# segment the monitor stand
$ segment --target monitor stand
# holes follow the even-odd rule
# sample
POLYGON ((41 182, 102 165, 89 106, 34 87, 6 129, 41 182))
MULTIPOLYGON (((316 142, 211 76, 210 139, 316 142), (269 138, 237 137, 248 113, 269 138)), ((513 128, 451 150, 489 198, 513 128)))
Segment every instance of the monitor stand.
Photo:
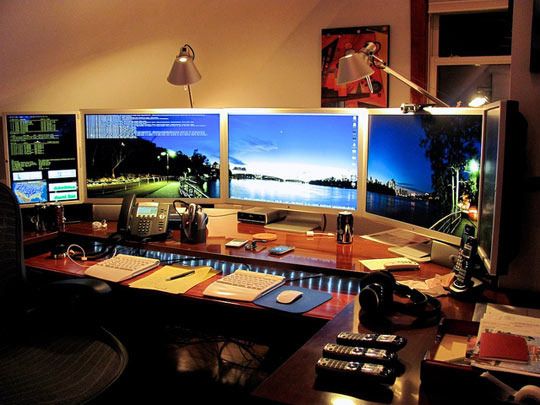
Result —
POLYGON ((393 247, 388 248, 388 251, 395 253, 414 260, 420 260, 425 258, 426 261, 430 258, 432 241, 428 240, 420 243, 410 244, 405 246, 393 247))
POLYGON ((264 226, 265 229, 272 230, 279 230, 289 232, 293 232, 304 233, 321 227, 321 214, 296 212, 287 212, 287 215, 285 219, 278 222, 269 223, 264 226))

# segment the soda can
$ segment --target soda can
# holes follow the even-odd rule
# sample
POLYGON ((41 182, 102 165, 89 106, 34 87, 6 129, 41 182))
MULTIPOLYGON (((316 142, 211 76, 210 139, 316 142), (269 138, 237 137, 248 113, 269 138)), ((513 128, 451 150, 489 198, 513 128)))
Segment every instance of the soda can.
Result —
POLYGON ((337 220, 337 242, 341 244, 348 244, 352 243, 353 237, 353 223, 354 219, 352 213, 348 211, 343 211, 338 213, 337 220))

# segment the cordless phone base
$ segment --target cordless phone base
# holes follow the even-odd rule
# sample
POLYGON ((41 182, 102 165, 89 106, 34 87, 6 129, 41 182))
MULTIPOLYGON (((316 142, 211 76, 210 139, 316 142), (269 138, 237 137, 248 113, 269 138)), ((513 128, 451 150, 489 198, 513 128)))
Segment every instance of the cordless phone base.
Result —
POLYGON ((460 295, 464 294, 471 293, 478 290, 483 284, 480 280, 472 276, 469 283, 465 284, 456 279, 454 281, 449 288, 450 292, 455 295, 460 295))

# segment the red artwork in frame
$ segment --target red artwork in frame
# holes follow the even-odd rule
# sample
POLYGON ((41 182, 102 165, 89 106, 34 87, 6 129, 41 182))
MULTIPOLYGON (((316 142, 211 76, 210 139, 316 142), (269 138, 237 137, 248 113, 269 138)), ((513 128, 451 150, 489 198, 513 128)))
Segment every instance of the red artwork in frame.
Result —
POLYGON ((374 92, 370 93, 366 79, 341 85, 336 84, 339 59, 349 50, 359 51, 369 42, 375 42, 378 46, 376 56, 388 63, 389 41, 389 26, 377 26, 322 29, 322 60, 321 83, 321 107, 347 107, 351 108, 364 107, 388 107, 388 75, 380 69, 375 68, 371 79, 373 86, 374 92))

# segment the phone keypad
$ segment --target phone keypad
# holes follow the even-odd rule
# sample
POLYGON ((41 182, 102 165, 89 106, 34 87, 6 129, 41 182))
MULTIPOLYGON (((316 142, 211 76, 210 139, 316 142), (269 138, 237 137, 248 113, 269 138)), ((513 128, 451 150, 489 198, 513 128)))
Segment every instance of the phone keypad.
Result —
POLYGON ((149 233, 151 224, 151 220, 149 219, 143 219, 141 218, 138 223, 137 230, 138 234, 145 234, 149 233))

